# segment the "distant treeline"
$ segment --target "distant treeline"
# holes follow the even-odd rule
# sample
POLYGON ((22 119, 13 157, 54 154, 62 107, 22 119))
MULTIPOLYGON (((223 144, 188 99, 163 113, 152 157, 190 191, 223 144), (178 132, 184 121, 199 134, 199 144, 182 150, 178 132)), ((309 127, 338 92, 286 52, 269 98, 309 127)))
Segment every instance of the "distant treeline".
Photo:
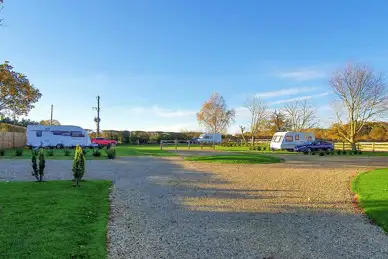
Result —
MULTIPOLYGON (((103 130, 100 135, 103 137, 113 139, 124 143, 133 144, 160 143, 160 140, 189 140, 198 137, 202 132, 189 131, 183 132, 167 132, 159 131, 155 132, 139 131, 127 131, 107 130, 103 130)), ((359 138, 358 136, 358 141, 388 141, 388 122, 368 122, 361 130, 359 138)), ((32 124, 39 124, 39 122, 27 119, 17 120, 12 119, 5 117, 7 118, 0 118, 0 131, 17 132, 25 132, 25 126, 32 124)), ((339 133, 337 124, 333 124, 330 128, 316 128, 305 130, 309 132, 314 132, 317 139, 322 139, 334 141, 343 141, 343 139, 339 133)), ((268 129, 263 129, 258 132, 255 137, 257 139, 271 139, 274 133, 276 132, 273 127, 268 127, 268 129)), ((232 135, 230 134, 223 134, 223 140, 228 141, 243 141, 242 133, 232 135)), ((244 132, 244 135, 248 142, 251 137, 250 132, 244 132)), ((88 130, 90 136, 95 137, 95 132, 91 130, 88 130)))

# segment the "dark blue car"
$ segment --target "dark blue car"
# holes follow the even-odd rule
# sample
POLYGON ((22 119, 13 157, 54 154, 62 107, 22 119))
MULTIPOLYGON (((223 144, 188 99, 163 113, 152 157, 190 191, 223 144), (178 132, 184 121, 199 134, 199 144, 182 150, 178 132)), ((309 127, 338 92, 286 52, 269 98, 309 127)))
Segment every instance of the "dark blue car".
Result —
POLYGON ((295 146, 294 150, 297 152, 305 152, 309 153, 315 151, 327 151, 329 152, 334 150, 334 146, 333 143, 331 143, 323 141, 312 141, 314 142, 309 142, 302 145, 299 145, 295 146))

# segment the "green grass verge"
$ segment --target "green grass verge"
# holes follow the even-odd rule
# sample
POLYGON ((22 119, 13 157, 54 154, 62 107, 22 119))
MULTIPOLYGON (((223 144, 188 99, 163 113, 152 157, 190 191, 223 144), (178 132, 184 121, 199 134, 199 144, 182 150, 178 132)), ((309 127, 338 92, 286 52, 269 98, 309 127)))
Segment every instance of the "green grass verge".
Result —
MULTIPOLYGON (((74 149, 69 149, 70 153, 69 156, 65 156, 65 154, 64 149, 49 149, 53 151, 53 156, 48 156, 48 151, 50 150, 45 150, 45 159, 52 160, 73 160, 74 158, 74 149)), ((22 148, 23 152, 22 156, 16 156, 16 148, 12 148, 14 149, 7 149, 5 150, 5 154, 4 156, 0 156, 0 160, 1 158, 8 159, 31 159, 32 155, 32 150, 31 150, 27 148, 22 148)), ((93 153, 93 149, 87 149, 87 154, 86 152, 85 158, 88 160, 93 160, 108 159, 106 154, 105 149, 100 149, 101 155, 100 157, 95 157, 91 154, 93 153)))
MULTIPOLYGON (((249 152, 259 154, 297 154, 296 152, 280 151, 270 151, 272 150, 261 151, 249 150, 249 146, 236 146, 232 147, 216 146, 215 149, 213 147, 209 146, 204 146, 202 149, 200 145, 190 145, 190 150, 194 150, 199 151, 203 150, 204 151, 214 150, 219 151, 224 151, 241 152, 245 152, 243 153, 249 152)), ((180 151, 188 151, 188 145, 184 145, 180 144, 182 145, 178 145, 177 150, 180 151)), ((175 150, 175 146, 173 145, 167 145, 162 149, 169 150, 175 150)))
POLYGON ((278 163, 282 161, 282 160, 276 157, 270 156, 261 155, 257 154, 253 155, 249 154, 246 154, 242 155, 228 155, 206 156, 201 156, 185 157, 185 160, 192 161, 201 162, 214 163, 237 164, 259 164, 278 163))
POLYGON ((160 150, 160 146, 158 145, 142 145, 138 146, 132 145, 120 145, 116 147, 117 156, 173 156, 177 155, 171 152, 167 152, 166 150, 160 150))
POLYGON ((388 232, 388 169, 377 169, 377 170, 360 174, 356 177, 354 179, 352 183, 352 189, 358 196, 359 206, 363 208, 367 216, 374 222, 388 232))
POLYGON ((41 183, 33 182, 0 182, 0 258, 106 258, 107 254, 106 245, 106 237, 109 208, 108 199, 109 189, 111 185, 111 181, 81 181, 81 187, 72 187, 72 181, 50 181, 41 183))
MULTIPOLYGON (((165 150, 160 150, 160 145, 146 145, 142 146, 130 145, 117 145, 116 148, 116 157, 123 156, 175 156, 176 154, 169 152, 165 150)), ((31 150, 27 148, 23 148, 23 156, 15 156, 16 149, 9 149, 5 150, 5 155, 0 157, 0 158, 11 159, 31 159, 32 154, 31 150)), ((45 159, 64 160, 72 160, 74 157, 74 149, 70 149, 70 155, 65 157, 63 149, 52 149, 54 156, 48 156, 46 150, 45 155, 45 159)), ((94 157, 92 154, 94 149, 87 149, 86 148, 87 152, 85 156, 87 160, 91 160, 108 159, 107 157, 105 147, 104 149, 100 149, 101 155, 100 157, 94 157)))

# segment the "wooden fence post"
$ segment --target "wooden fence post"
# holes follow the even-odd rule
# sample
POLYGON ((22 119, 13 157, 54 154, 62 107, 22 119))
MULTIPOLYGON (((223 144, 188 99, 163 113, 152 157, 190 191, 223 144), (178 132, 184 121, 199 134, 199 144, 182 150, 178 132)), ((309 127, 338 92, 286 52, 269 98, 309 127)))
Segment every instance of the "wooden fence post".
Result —
POLYGON ((160 150, 163 150, 163 141, 160 141, 160 150))
POLYGON ((376 151, 375 150, 375 142, 372 142, 372 152, 376 151))
POLYGON ((190 143, 191 141, 189 139, 188 144, 188 150, 190 150, 190 143))
POLYGON ((344 152, 345 148, 345 144, 346 143, 342 142, 342 149, 344 152))
POLYGON ((175 149, 177 152, 177 146, 178 142, 176 138, 175 143, 175 149))

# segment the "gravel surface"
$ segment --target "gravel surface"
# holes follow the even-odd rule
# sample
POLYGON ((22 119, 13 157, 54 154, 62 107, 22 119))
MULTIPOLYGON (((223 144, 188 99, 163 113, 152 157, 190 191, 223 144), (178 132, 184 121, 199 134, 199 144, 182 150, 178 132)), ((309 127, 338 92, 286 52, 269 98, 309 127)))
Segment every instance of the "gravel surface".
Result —
MULTIPOLYGON (((109 258, 309 258, 388 258, 388 236, 378 227, 370 224, 363 215, 355 213, 352 206, 349 185, 350 178, 359 171, 365 171, 378 166, 388 167, 388 163, 368 162, 367 166, 336 162, 316 163, 293 160, 285 163, 266 165, 222 165, 188 162, 178 158, 131 157, 117 159, 113 161, 87 161, 86 178, 114 179, 115 186, 112 196, 112 211, 109 226, 109 258)), ((0 160, 0 180, 34 180, 30 175, 30 162, 26 160, 0 160)), ((71 161, 47 161, 47 179, 71 179, 71 161)))

